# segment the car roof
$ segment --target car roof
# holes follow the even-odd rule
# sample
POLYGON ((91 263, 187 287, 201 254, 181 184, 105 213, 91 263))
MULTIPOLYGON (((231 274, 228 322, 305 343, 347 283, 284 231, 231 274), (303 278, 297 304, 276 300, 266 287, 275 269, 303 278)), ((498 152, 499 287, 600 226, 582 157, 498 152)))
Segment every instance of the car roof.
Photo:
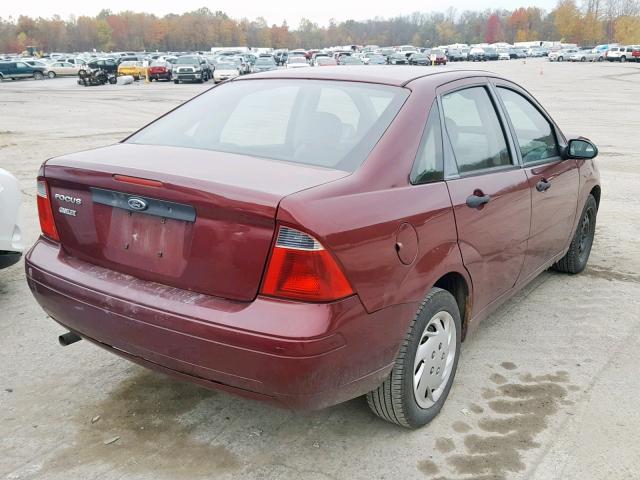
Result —
POLYGON ((386 65, 366 66, 351 66, 347 68, 337 68, 328 70, 324 69, 309 69, 279 70, 257 73, 234 81, 249 81, 253 79, 307 79, 349 81, 367 83, 376 83, 397 86, 403 86, 417 78, 428 77, 435 77, 439 80, 443 79, 442 76, 446 76, 445 81, 451 81, 456 79, 477 76, 496 76, 490 72, 479 70, 448 70, 426 71, 423 66, 400 66, 386 65))

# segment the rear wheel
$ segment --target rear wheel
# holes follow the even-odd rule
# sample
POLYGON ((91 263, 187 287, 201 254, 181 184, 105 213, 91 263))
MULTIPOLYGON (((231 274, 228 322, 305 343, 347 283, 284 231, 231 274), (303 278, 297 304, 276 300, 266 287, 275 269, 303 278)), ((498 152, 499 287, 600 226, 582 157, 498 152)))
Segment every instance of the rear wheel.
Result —
POLYGON ((418 428, 430 422, 440 411, 449 393, 455 374, 460 353, 461 331, 461 321, 458 306, 453 296, 448 292, 439 288, 433 288, 425 298, 411 324, 401 347, 390 375, 381 386, 367 394, 368 405, 374 413, 385 420, 409 428, 418 428))
POLYGON ((56 73, 52 71, 49 71, 51 72, 47 72, 49 73, 47 74, 50 79, 52 79, 56 77, 56 73))
POLYGON ((597 213, 597 204, 593 195, 589 195, 573 238, 568 251, 565 256, 554 265, 554 269, 562 272, 575 274, 583 271, 587 264, 595 234, 596 219, 597 213))
POLYGON ((44 77, 43 73, 41 72, 34 72, 33 77, 36 80, 42 80, 44 77))
POLYGON ((563 61, 563 57, 561 56, 559 56, 557 60, 558 62, 562 62, 563 61))

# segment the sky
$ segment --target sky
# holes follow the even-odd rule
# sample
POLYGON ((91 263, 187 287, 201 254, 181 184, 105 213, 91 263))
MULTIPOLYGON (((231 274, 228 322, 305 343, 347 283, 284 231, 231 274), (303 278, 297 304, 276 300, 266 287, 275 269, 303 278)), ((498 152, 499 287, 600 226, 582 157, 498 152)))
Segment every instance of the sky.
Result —
POLYGON ((89 0, 22 0, 1 0, 0 5, 0 17, 5 18, 12 16, 16 18, 20 15, 50 17, 57 14, 64 18, 74 15, 95 15, 103 8, 108 8, 114 12, 126 10, 141 11, 162 16, 169 13, 181 13, 205 6, 214 11, 221 10, 233 18, 243 18, 254 19, 261 16, 265 18, 269 24, 279 24, 285 19, 291 28, 296 28, 301 18, 307 18, 320 25, 327 25, 331 18, 341 21, 350 19, 359 20, 372 19, 376 17, 388 18, 417 12, 444 11, 450 7, 454 7, 458 13, 467 9, 478 10, 503 8, 511 9, 523 6, 536 6, 550 11, 556 5, 556 0, 484 0, 480 3, 476 0, 456 0, 452 2, 439 2, 431 0, 402 0, 398 2, 386 0, 353 0, 349 1, 339 0, 217 0, 211 3, 204 0, 182 0, 178 2, 165 0, 142 1, 138 0, 110 0, 102 4, 89 0))

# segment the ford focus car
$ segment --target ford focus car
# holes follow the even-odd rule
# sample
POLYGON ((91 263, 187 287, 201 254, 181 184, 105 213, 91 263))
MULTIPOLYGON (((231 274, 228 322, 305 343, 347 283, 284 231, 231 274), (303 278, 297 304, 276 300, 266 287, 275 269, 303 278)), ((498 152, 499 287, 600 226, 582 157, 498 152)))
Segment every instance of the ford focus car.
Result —
POLYGON ((413 429, 427 423, 441 410, 454 379, 463 339, 479 322, 548 267, 574 274, 585 269, 592 245, 601 190, 595 161, 598 148, 585 138, 566 138, 542 106, 525 90, 509 80, 481 71, 429 72, 420 67, 356 66, 346 69, 305 69, 272 71, 239 78, 208 90, 113 146, 53 158, 44 163, 38 177, 38 203, 42 235, 26 256, 25 267, 30 290, 48 315, 70 332, 59 339, 65 345, 83 338, 139 364, 205 386, 293 408, 322 408, 365 394, 373 411, 384 419, 413 429))

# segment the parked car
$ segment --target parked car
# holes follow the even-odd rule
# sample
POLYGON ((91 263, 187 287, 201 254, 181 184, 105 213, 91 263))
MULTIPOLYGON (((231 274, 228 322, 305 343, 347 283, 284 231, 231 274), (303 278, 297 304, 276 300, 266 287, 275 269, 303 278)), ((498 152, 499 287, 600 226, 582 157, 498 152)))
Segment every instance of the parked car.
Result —
POLYGON ((502 50, 498 50, 498 60, 509 60, 512 58, 508 49, 504 49, 502 50))
POLYGON ((300 68, 311 67, 304 56, 289 56, 286 66, 287 69, 291 69, 300 68))
POLYGON ((397 52, 388 57, 388 63, 392 65, 404 65, 408 63, 408 59, 407 58, 403 53, 397 52))
POLYGON ((273 57, 269 56, 264 57, 262 56, 257 58, 251 70, 255 73, 266 71, 276 70, 277 66, 275 61, 273 57))
POLYGON ((579 50, 576 48, 569 48, 565 49, 562 49, 548 53, 548 61, 554 61, 561 62, 569 59, 570 55, 577 52, 579 50))
POLYGON ((0 269, 8 267, 16 263, 20 260, 24 247, 22 235, 19 223, 19 212, 21 193, 17 179, 7 171, 0 168, 0 269))
POLYGON ((128 75, 133 76, 134 80, 138 80, 146 77, 146 69, 143 64, 143 62, 137 61, 125 61, 118 64, 117 75, 122 76, 128 75))
POLYGON ((447 61, 447 57, 444 52, 444 51, 437 49, 432 49, 430 52, 430 59, 431 57, 432 59, 435 54, 435 58, 432 63, 436 65, 446 65, 447 61))
POLYGON ((453 62, 462 61, 467 60, 469 51, 467 50, 457 48, 453 48, 448 50, 447 55, 448 59, 453 62))
POLYGON ((277 65, 281 66, 286 64, 288 59, 288 51, 284 50, 279 50, 274 53, 274 58, 277 64, 277 65))
MULTIPOLYGON (((206 91, 117 144, 47 160, 37 178, 42 236, 25 257, 26 279, 35 298, 51 318, 70 331, 59 339, 64 345, 85 338, 114 353, 148 367, 203 386, 295 408, 321 408, 366 394, 373 412, 385 419, 413 429, 430 422, 442 408, 454 379, 464 334, 549 267, 575 274, 585 269, 593 242, 600 192, 595 145, 583 137, 567 139, 539 103, 519 85, 486 71, 426 71, 421 67, 392 68, 371 66, 353 69, 274 71, 251 75, 206 91)), ((74 376, 84 368, 76 362, 74 376)))
POLYGON ((354 56, 341 56, 339 61, 339 65, 364 65, 364 63, 358 58, 354 56))
POLYGON ((336 60, 334 58, 330 57, 317 57, 314 62, 316 67, 336 66, 337 64, 336 60))
POLYGON ((516 59, 525 58, 527 57, 526 53, 523 49, 515 48, 508 49, 510 59, 516 59))
POLYGON ((606 52, 606 60, 610 61, 614 61, 625 62, 633 59, 633 47, 629 45, 630 46, 625 46, 613 47, 606 52))
POLYGON ((367 61, 366 64, 369 65, 384 65, 388 62, 387 61, 385 57, 379 54, 372 54, 367 57, 367 61))
POLYGON ((21 60, 31 66, 41 67, 45 69, 46 71, 46 68, 49 64, 41 60, 38 60, 29 59, 25 60, 21 60))
POLYGON ((598 61, 599 55, 593 48, 582 48, 569 55, 567 60, 573 62, 591 62, 598 61))
POLYGON ((496 48, 492 47, 485 47, 483 48, 484 52, 484 60, 492 60, 490 61, 498 60, 499 58, 498 50, 496 48))
POLYGON ((318 60, 321 58, 330 58, 330 54, 323 52, 317 52, 312 55, 311 60, 311 65, 314 66, 318 66, 318 60))
POLYGON ((486 60, 485 51, 483 48, 477 47, 472 47, 469 51, 467 59, 474 62, 479 61, 484 61, 486 60))
POLYGON ((157 81, 161 80, 161 79, 169 81, 172 79, 172 64, 166 61, 160 60, 155 60, 149 65, 148 70, 148 76, 150 81, 156 80, 157 81))
POLYGON ((240 76, 240 71, 238 63, 230 59, 220 59, 216 64, 213 73, 213 79, 216 84, 221 82, 227 80, 233 79, 240 76))
POLYGON ((213 77, 211 67, 204 57, 196 55, 185 55, 177 58, 176 62, 172 69, 172 78, 175 84, 183 82, 195 82, 202 83, 207 81, 213 77))
POLYGON ((4 62, 0 62, 0 81, 10 79, 15 80, 19 79, 32 78, 39 80, 43 79, 45 74, 45 67, 37 66, 33 66, 21 61, 16 61, 4 62))
POLYGON ((401 53, 408 59, 408 57, 416 53, 420 53, 420 52, 416 47, 409 45, 402 45, 404 46, 397 47, 396 52, 401 53))
POLYGON ((80 74, 89 70, 94 70, 99 69, 103 71, 108 74, 117 74, 118 68, 118 64, 115 59, 111 58, 102 58, 100 59, 96 59, 88 62, 84 67, 80 69, 78 73, 80 74))
POLYGON ((66 62, 54 62, 46 67, 46 73, 49 78, 54 78, 57 76, 77 76, 79 71, 83 68, 83 66, 70 63, 66 62))
POLYGON ((640 62, 640 45, 633 45, 632 48, 632 55, 631 59, 636 62, 640 62))
POLYGON ((411 65, 430 65, 431 63, 430 57, 428 53, 415 53, 417 54, 413 54, 408 57, 408 63, 411 65))

